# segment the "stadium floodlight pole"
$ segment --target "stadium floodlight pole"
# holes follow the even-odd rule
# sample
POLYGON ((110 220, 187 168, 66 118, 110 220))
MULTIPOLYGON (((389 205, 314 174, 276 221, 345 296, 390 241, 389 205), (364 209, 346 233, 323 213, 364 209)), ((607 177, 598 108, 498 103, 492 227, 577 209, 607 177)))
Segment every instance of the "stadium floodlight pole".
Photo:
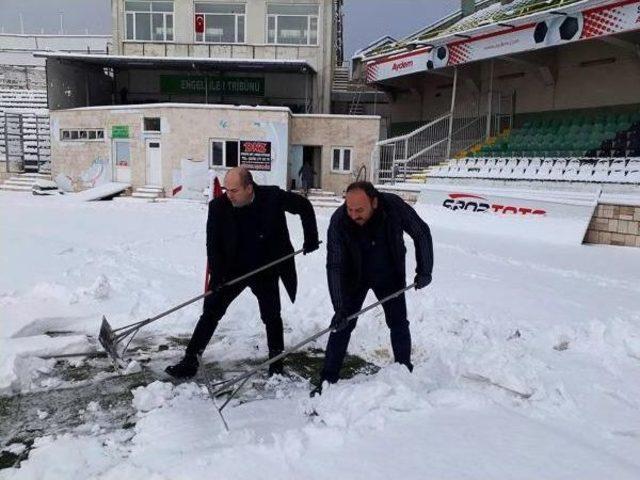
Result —
POLYGON ((494 62, 493 58, 490 62, 490 79, 487 103, 487 109, 486 132, 486 141, 488 141, 491 136, 492 123, 493 111, 493 92, 494 62))
POLYGON ((449 159, 451 154, 451 149, 453 129, 453 124, 455 107, 457 90, 458 70, 457 65, 454 69, 454 74, 453 87, 450 112, 449 127, 448 140, 446 153, 446 158, 449 159))

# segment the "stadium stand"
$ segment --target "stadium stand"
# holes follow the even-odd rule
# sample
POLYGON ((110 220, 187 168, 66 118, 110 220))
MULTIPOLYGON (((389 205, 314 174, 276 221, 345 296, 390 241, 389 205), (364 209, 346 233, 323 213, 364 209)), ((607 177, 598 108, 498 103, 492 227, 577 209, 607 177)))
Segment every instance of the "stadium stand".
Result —
POLYGON ((522 127, 513 129, 468 152, 460 158, 451 160, 411 176, 409 182, 422 182, 427 178, 472 179, 488 180, 622 184, 640 184, 640 110, 622 113, 560 114, 553 112, 541 113, 523 123, 522 127))
POLYGON ((15 132, 16 138, 22 147, 22 159, 24 171, 46 170, 49 165, 50 155, 50 136, 49 115, 46 91, 17 89, 5 89, 0 91, 0 161, 5 159, 5 142, 12 136, 11 132, 15 132), (8 128, 9 136, 4 133, 8 128))
POLYGON ((640 156, 640 111, 630 113, 610 114, 599 114, 592 116, 578 115, 559 116, 553 113, 541 114, 538 119, 528 121, 520 128, 514 129, 500 136, 492 142, 485 144, 471 156, 480 157, 494 156, 499 157, 533 157, 560 156, 615 157, 640 156))
POLYGON ((525 158, 470 157, 466 158, 455 159, 442 166, 433 167, 426 175, 432 178, 470 178, 491 180, 538 181, 609 183, 635 184, 640 183, 640 157, 620 159, 557 158, 525 158))

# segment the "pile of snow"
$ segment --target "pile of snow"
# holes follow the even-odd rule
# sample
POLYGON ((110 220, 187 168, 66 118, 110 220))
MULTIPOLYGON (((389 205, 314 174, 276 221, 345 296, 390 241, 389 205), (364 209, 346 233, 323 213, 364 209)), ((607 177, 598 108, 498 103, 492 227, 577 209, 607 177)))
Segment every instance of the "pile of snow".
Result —
MULTIPOLYGON (((360 317, 349 351, 382 367, 379 372, 326 387, 321 397, 309 398, 306 383, 268 383, 266 395, 246 403, 233 402, 223 411, 232 431, 227 433, 206 391, 197 383, 172 384, 159 382, 134 389, 135 427, 105 430, 89 422, 71 434, 38 438, 20 468, 0 471, 0 479, 231 478, 237 479, 362 478, 523 478, 640 479, 640 428, 637 421, 640 408, 640 249, 594 246, 553 245, 521 240, 504 241, 496 234, 461 235, 457 230, 438 223, 433 229, 435 257, 434 281, 427 289, 406 294, 413 342, 414 373, 392 363, 389 335, 380 308, 360 317)), ((189 202, 142 203, 121 199, 112 202, 82 203, 0 192, 3 253, 0 270, 12 274, 0 276, 0 393, 9 394, 45 387, 53 361, 36 357, 92 347, 103 314, 116 327, 149 317, 201 292, 204 271, 206 206, 189 202), (67 336, 49 336, 51 330, 68 330, 67 336)), ((298 259, 299 295, 293 306, 282 295, 286 342, 289 346, 327 326, 332 314, 325 279, 325 246, 318 252, 298 259)), ((264 329, 254 297, 247 291, 229 308, 204 356, 213 361, 265 358, 264 329)), ((160 345, 168 335, 190 335, 202 307, 196 303, 141 331, 140 341, 160 345)), ((299 220, 292 217, 289 221, 294 246, 303 244, 299 220)), ((317 215, 322 240, 332 211, 320 208, 317 215)), ((408 239, 408 273, 414 268, 413 247, 408 239)), ((98 405, 87 405, 86 411, 101 414, 98 405)), ((326 337, 311 346, 324 349, 326 337)))

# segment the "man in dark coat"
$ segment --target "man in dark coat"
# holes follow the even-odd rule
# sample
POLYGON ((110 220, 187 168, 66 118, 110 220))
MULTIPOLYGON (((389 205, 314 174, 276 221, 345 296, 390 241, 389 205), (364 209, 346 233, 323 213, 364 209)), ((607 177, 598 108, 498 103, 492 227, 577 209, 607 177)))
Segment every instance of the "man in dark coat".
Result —
MULTIPOLYGON (((347 317, 361 309, 368 291, 372 289, 377 298, 381 299, 405 287, 406 283, 405 257, 406 251, 403 238, 405 232, 414 240, 417 263, 414 288, 421 289, 431 282, 433 259, 432 239, 429 228, 413 209, 395 194, 378 192, 370 182, 355 182, 347 188, 345 203, 332 216, 328 232, 327 247, 327 271, 329 290, 335 313, 331 324, 333 330, 329 337, 321 379, 333 383, 337 381, 352 332, 356 325, 356 319, 347 322, 347 317)), ((395 361, 404 365, 411 371, 411 341, 404 294, 386 302, 383 306, 386 322, 389 328, 395 361)))
MULTIPOLYGON (((296 300, 297 282, 294 258, 290 259, 232 286, 222 287, 223 284, 293 252, 284 212, 300 215, 304 234, 303 254, 315 251, 319 245, 315 213, 309 201, 300 195, 284 191, 275 186, 259 186, 254 183, 250 172, 241 166, 228 171, 225 177, 225 195, 210 201, 207 225, 207 252, 211 275, 210 289, 215 292, 205 298, 202 313, 182 360, 177 364, 166 368, 167 373, 177 378, 189 378, 196 374, 201 356, 210 340, 220 320, 233 300, 248 286, 258 300, 261 318, 266 328, 267 341, 270 359, 279 354, 284 350, 283 328, 278 281, 281 279, 292 302, 296 300)), ((282 373, 282 361, 270 365, 269 374, 282 373)))

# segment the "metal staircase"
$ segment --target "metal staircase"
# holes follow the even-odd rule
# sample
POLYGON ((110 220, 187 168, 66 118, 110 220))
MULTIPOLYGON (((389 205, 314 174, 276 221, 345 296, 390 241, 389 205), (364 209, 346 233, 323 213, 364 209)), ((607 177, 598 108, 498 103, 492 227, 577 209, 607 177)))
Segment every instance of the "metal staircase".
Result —
POLYGON ((372 166, 375 182, 382 183, 406 182, 412 175, 421 174, 421 178, 429 167, 438 164, 484 141, 498 132, 504 124, 506 116, 510 117, 510 108, 505 109, 503 104, 507 96, 495 94, 487 96, 487 106, 491 101, 492 109, 482 108, 476 101, 456 106, 454 110, 444 113, 417 129, 409 133, 378 142, 372 157, 372 166))

